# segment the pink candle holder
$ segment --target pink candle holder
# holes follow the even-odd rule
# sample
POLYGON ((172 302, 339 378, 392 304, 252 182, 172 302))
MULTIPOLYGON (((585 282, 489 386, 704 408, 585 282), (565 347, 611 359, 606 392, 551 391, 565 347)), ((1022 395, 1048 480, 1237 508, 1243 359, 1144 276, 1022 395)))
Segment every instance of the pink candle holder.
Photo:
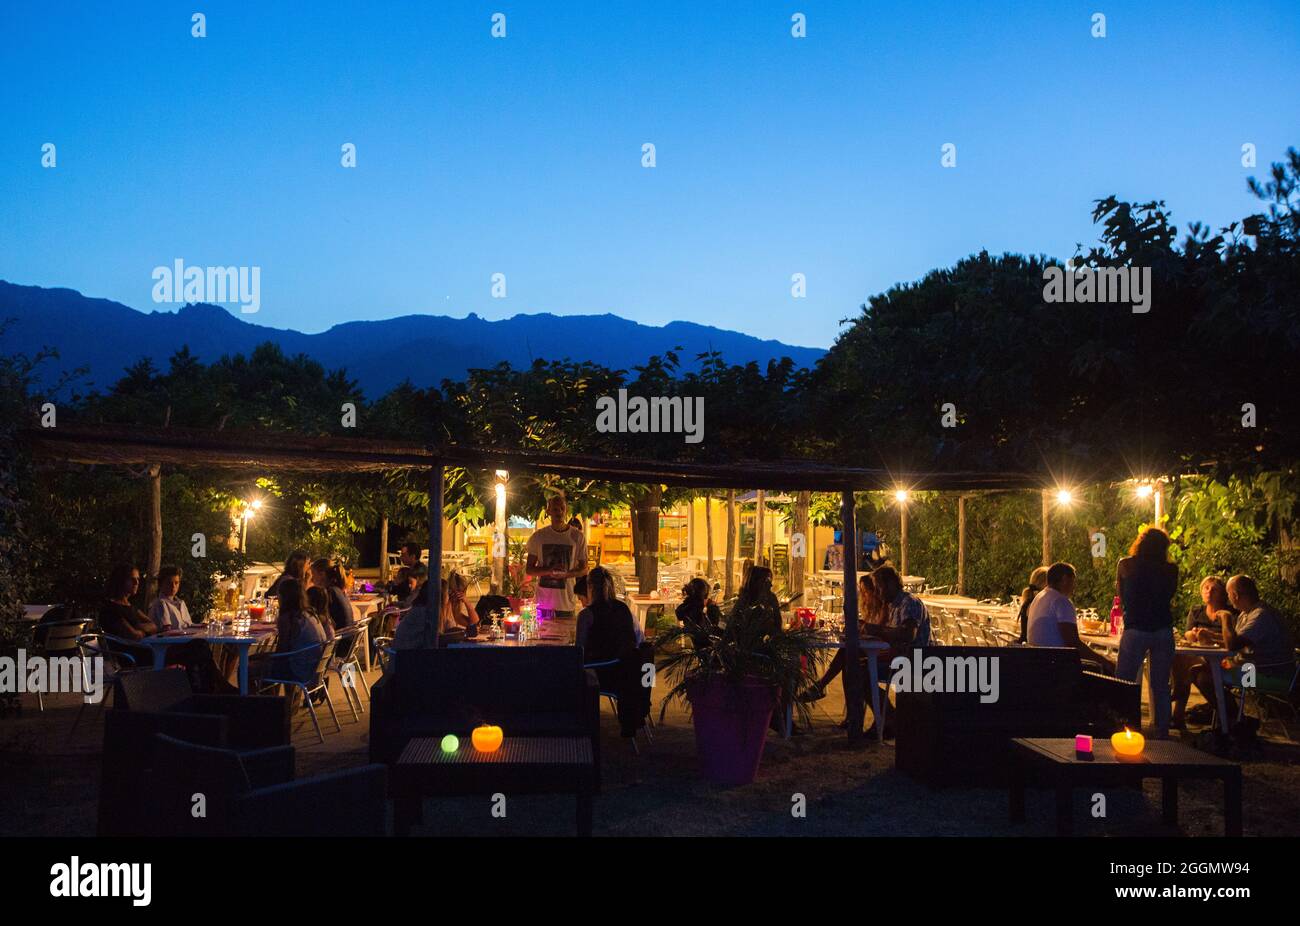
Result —
POLYGON ((1091 735, 1080 734, 1075 736, 1075 745, 1076 753, 1088 755, 1091 755, 1093 751, 1093 739, 1091 735))

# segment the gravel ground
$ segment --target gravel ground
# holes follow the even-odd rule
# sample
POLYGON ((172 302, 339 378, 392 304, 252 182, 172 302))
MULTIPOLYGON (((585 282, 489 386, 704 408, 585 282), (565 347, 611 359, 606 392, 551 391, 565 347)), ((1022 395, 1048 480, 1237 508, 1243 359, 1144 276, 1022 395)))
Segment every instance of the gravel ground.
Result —
MULTIPOLYGON (((708 784, 698 775, 690 718, 674 707, 656 731, 653 746, 641 739, 639 756, 619 737, 612 711, 603 708, 603 792, 596 800, 595 828, 600 835, 1051 835, 1054 816, 1050 794, 1030 793, 1028 824, 1013 827, 1006 822, 1006 796, 1003 790, 975 788, 933 791, 895 771, 893 743, 851 742, 834 725, 843 716, 839 690, 836 685, 819 707, 812 730, 788 741, 769 735, 757 782, 746 787, 726 788, 708 784), (794 816, 796 796, 802 794, 807 816, 794 816)), ((68 734, 78 707, 73 696, 58 696, 39 714, 33 699, 24 699, 22 711, 0 718, 0 835, 94 835, 102 722, 93 712, 72 737, 68 734)), ((1129 789, 1107 793, 1107 818, 1092 819, 1083 792, 1076 793, 1076 833, 1094 835, 1221 835, 1221 785, 1190 781, 1181 787, 1180 824, 1176 830, 1161 823, 1159 783, 1149 782, 1144 791, 1129 789)), ((1300 834, 1300 746, 1286 741, 1280 723, 1272 722, 1256 753, 1244 758, 1245 834, 1284 836, 1300 834)), ((567 797, 523 796, 508 800, 505 818, 493 817, 487 797, 429 800, 417 835, 564 835, 573 833, 573 800, 567 797)), ((294 732, 299 777, 365 763, 368 717, 356 723, 345 710, 342 733, 326 732, 326 743, 319 744, 302 714, 294 732)))

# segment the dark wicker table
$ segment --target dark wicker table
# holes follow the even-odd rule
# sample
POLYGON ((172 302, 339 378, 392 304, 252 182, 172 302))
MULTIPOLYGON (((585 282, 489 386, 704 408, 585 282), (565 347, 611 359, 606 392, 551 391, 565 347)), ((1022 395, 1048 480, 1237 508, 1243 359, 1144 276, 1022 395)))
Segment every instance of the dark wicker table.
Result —
POLYGON ((592 804, 596 778, 590 739, 583 737, 506 737, 497 752, 477 752, 465 735, 456 753, 443 753, 440 738, 416 738, 409 741, 396 762, 391 778, 394 803, 394 824, 397 835, 408 835, 411 824, 420 821, 422 799, 427 796, 449 796, 502 793, 508 798, 518 794, 573 793, 577 798, 577 827, 579 836, 592 835, 592 804))
POLYGON ((1242 835, 1242 779, 1240 765, 1174 742, 1147 740, 1142 757, 1127 759, 1116 756, 1108 739, 1094 740, 1092 761, 1076 758, 1074 738, 1019 738, 1011 740, 1012 753, 1009 811, 1011 822, 1023 822, 1025 818, 1025 788, 1029 783, 1048 784, 1056 790, 1056 830, 1058 835, 1069 835, 1072 828, 1072 790, 1076 787, 1111 787, 1140 784, 1146 778, 1162 779, 1163 820, 1172 825, 1177 823, 1178 783, 1179 779, 1218 779, 1224 782, 1225 836, 1242 835))

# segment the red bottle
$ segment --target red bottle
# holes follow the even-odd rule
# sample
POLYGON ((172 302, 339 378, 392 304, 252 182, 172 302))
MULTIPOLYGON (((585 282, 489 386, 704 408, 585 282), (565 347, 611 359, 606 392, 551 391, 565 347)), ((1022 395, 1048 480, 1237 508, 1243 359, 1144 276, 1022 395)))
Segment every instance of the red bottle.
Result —
POLYGON ((1115 595, 1110 615, 1110 635, 1115 636, 1119 634, 1121 625, 1123 620, 1123 612, 1120 597, 1115 595))

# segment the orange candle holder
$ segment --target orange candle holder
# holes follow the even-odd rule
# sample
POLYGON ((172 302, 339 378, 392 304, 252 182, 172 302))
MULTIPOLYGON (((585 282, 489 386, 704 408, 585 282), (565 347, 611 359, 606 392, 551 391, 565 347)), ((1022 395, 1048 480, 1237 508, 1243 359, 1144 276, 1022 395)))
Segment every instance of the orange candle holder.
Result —
POLYGON ((471 736, 472 744, 477 751, 484 752, 494 752, 499 749, 503 741, 503 732, 501 727, 493 725, 481 725, 473 729, 471 736))
POLYGON ((1116 755, 1127 758, 1135 758, 1140 756, 1143 752, 1145 740, 1142 734, 1134 732, 1126 728, 1122 733, 1116 733, 1112 735, 1111 740, 1112 747, 1116 755))

